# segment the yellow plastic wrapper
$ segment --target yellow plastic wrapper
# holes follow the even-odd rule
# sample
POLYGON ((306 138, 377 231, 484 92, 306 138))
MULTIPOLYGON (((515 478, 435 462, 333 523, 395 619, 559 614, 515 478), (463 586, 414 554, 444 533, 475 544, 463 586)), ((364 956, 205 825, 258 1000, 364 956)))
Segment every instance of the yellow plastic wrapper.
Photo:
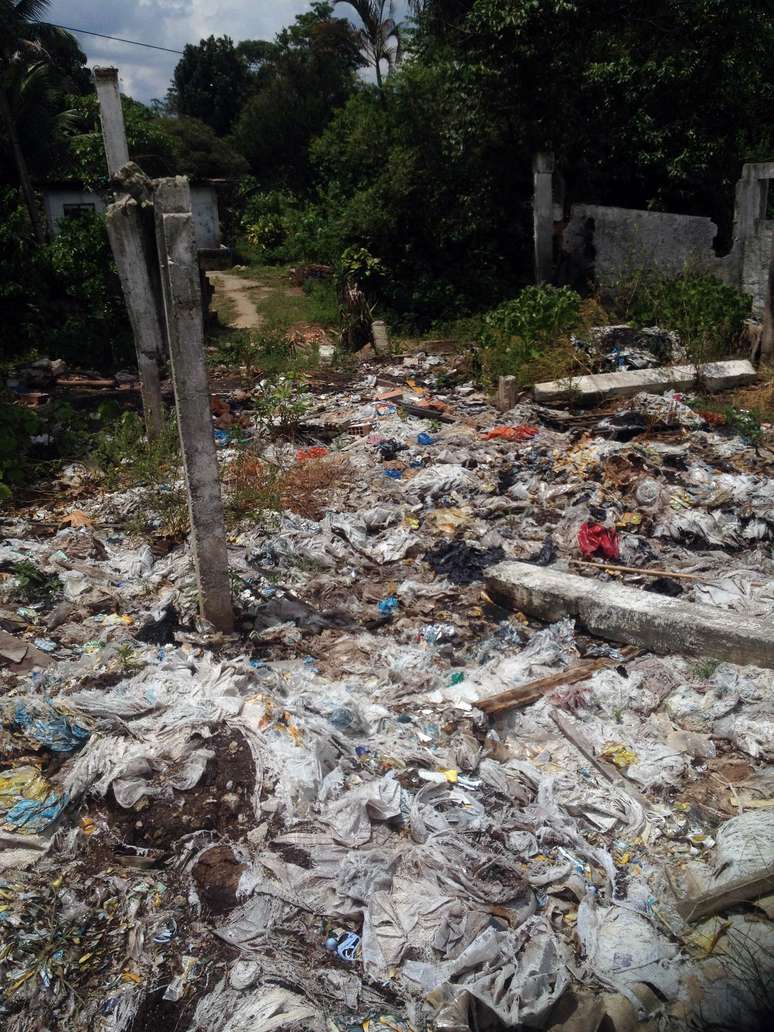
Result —
POLYGON ((622 743, 618 742, 606 742, 603 746, 600 756, 605 759, 613 763, 616 767, 625 768, 638 762, 638 755, 622 743))

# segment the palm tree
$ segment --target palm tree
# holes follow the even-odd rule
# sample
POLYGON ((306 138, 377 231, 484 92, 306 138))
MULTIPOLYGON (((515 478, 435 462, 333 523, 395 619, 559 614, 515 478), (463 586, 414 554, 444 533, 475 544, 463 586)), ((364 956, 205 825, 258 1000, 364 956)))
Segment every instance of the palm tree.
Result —
POLYGON ((383 83, 382 64, 386 62, 387 76, 393 71, 401 59, 401 35, 400 26, 394 17, 394 7, 393 0, 334 0, 334 6, 345 2, 356 11, 363 25, 358 31, 362 49, 368 60, 375 68, 377 84, 381 89, 383 83))
POLYGON ((36 239, 41 244, 45 242, 45 233, 17 129, 19 107, 47 73, 48 56, 44 44, 47 39, 62 32, 40 21, 50 5, 50 0, 0 0, 0 117, 7 133, 19 177, 20 184, 36 239))

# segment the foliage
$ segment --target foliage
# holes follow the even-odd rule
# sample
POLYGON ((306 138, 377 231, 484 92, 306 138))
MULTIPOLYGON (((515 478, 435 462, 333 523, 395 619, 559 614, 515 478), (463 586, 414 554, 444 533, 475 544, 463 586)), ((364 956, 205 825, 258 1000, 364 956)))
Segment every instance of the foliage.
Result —
POLYGON ((756 447, 762 441, 763 431, 760 420, 756 413, 746 409, 742 409, 729 404, 724 410, 725 421, 727 426, 756 447))
POLYGON ((31 436, 37 432, 39 422, 34 412, 11 402, 0 399, 0 506, 11 497, 13 487, 25 482, 29 473, 27 457, 31 447, 31 436))
POLYGON ((767 158, 773 144, 769 115, 774 97, 774 24, 767 6, 751 0, 728 4, 712 0, 651 0, 645 14, 638 0, 426 0, 419 15, 413 49, 421 62, 443 68, 457 101, 462 146, 486 125, 488 134, 498 137, 501 163, 540 150, 553 150, 566 176, 571 200, 708 214, 721 223, 723 239, 727 241, 733 207, 733 188, 743 161, 767 158))
POLYGON ((5 328, 3 344, 5 356, 23 354, 32 348, 47 357, 64 359, 81 366, 90 365, 97 368, 132 363, 134 351, 122 293, 110 250, 103 216, 92 213, 64 221, 57 237, 43 247, 37 247, 18 194, 14 191, 0 192, 4 211, 0 221, 0 318, 5 328))
POLYGON ((524 289, 514 300, 503 303, 485 316, 483 330, 479 340, 481 365, 486 380, 492 382, 500 375, 515 375, 522 383, 534 379, 535 363, 550 350, 556 349, 556 358, 565 352, 559 348, 561 340, 580 327, 583 321, 583 305, 581 296, 567 287, 531 286, 524 289))
POLYGON ((178 114, 192 117, 206 123, 220 136, 228 132, 237 116, 249 86, 249 69, 229 36, 215 37, 211 35, 196 46, 189 44, 185 46, 182 57, 174 71, 173 88, 170 94, 170 105, 178 114))
MULTIPOLYGON (((64 168, 57 172, 57 177, 65 176, 79 180, 89 189, 104 193, 109 187, 104 147, 99 118, 99 105, 95 95, 79 97, 68 97, 68 103, 72 111, 75 130, 69 141, 69 153, 64 168)), ((158 118, 148 106, 123 95, 121 99, 130 158, 138 163, 149 176, 171 175, 177 173, 176 158, 180 145, 177 137, 170 133, 166 121, 158 118)))
POLYGON ((45 249, 43 256, 48 292, 44 306, 36 312, 49 354, 80 365, 92 364, 98 367, 115 366, 134 362, 134 353, 124 300, 107 237, 104 216, 93 213, 87 213, 77 218, 64 220, 56 237, 45 249))
POLYGON ((357 70, 363 63, 355 31, 346 20, 332 17, 332 6, 327 3, 313 3, 310 11, 297 16, 293 24, 279 33, 269 48, 264 48, 263 59, 253 92, 245 104, 233 128, 232 142, 248 160, 253 171, 263 184, 306 188, 312 179, 308 153, 311 140, 326 127, 334 110, 342 105, 355 88, 357 70))
POLYGON ((648 272, 640 272, 618 287, 619 309, 622 316, 640 326, 658 325, 676 332, 692 360, 698 362, 722 356, 731 352, 737 342, 745 319, 750 315, 751 299, 708 273, 688 268, 675 278, 648 272))
POLYGON ((375 70, 377 84, 381 89, 384 64, 388 75, 394 71, 401 57, 401 27, 395 19, 394 5, 393 0, 333 0, 334 6, 344 3, 354 9, 363 25, 358 32, 362 50, 368 62, 375 70))
POLYGON ((308 406, 300 390, 297 375, 291 372, 286 374, 264 380, 256 397, 255 404, 256 423, 259 430, 263 435, 286 437, 295 435, 308 406))
POLYGON ((47 574, 40 570, 31 560, 22 560, 13 564, 11 569, 16 581, 14 592, 16 598, 28 604, 39 604, 50 605, 62 594, 63 586, 58 576, 54 574, 47 574))
POLYGON ((165 484, 178 476, 180 467, 179 442, 175 413, 169 415, 159 437, 153 440, 146 439, 144 423, 135 411, 124 412, 112 425, 98 433, 93 445, 91 455, 92 461, 101 472, 109 488, 114 489, 119 486, 130 487, 165 484))
POLYGON ((197 179, 206 178, 228 178, 241 176, 248 171, 247 161, 227 141, 219 137, 209 125, 195 117, 180 116, 173 118, 161 118, 157 126, 168 138, 172 151, 172 167, 167 171, 197 179))

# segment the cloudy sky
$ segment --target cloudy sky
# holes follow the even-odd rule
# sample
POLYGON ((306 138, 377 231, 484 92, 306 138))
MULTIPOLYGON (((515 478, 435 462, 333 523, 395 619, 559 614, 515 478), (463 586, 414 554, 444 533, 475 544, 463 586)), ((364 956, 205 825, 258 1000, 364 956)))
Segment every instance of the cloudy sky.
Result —
MULTIPOLYGON (((236 42, 242 39, 269 39, 309 6, 307 0, 52 0, 47 20, 66 26, 117 36, 179 50, 187 43, 195 43, 209 35, 228 35, 236 42)), ((90 64, 114 65, 120 69, 122 91, 142 101, 164 96, 179 56, 74 33, 90 64)), ((351 9, 342 6, 342 14, 351 9)))

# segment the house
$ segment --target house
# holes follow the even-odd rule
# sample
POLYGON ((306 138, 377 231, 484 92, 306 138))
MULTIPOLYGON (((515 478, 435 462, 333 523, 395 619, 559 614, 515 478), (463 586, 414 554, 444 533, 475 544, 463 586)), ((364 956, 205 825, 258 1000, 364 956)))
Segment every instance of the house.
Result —
MULTIPOLYGON (((42 192, 49 231, 52 236, 56 235, 63 220, 76 217, 85 212, 105 212, 106 200, 99 193, 88 190, 77 180, 43 183, 39 188, 42 192)), ((196 242, 199 250, 220 250, 222 237, 220 223, 218 189, 222 182, 205 180, 191 183, 192 210, 196 242)))

